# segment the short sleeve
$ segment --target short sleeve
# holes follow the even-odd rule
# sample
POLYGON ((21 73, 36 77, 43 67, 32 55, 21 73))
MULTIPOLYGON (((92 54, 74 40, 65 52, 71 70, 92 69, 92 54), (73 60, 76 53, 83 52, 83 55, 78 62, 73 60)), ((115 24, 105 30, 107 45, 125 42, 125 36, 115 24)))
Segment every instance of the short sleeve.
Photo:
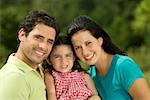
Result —
POLYGON ((120 79, 123 87, 123 89, 124 87, 127 92, 135 81, 136 80, 139 78, 144 78, 144 77, 140 68, 132 59, 125 59, 124 62, 123 60, 121 64, 120 62, 120 71, 119 69, 120 75, 120 79))

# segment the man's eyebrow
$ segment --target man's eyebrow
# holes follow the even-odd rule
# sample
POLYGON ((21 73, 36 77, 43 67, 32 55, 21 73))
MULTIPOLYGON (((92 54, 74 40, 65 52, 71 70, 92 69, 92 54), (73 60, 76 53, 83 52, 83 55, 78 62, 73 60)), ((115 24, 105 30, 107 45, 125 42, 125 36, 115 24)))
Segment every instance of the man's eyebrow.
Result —
POLYGON ((45 37, 39 34, 36 34, 33 36, 38 37, 43 37, 43 38, 45 37))

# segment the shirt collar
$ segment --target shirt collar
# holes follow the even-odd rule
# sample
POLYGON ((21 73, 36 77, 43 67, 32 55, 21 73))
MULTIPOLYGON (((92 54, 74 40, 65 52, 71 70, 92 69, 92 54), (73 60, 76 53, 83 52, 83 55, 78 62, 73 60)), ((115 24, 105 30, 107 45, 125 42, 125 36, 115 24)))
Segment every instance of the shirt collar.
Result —
MULTIPOLYGON (((8 60, 7 63, 11 63, 15 64, 17 68, 18 68, 24 72, 35 71, 33 72, 39 73, 34 69, 32 68, 24 62, 16 57, 15 54, 16 53, 14 53, 10 55, 8 60)), ((40 76, 41 75, 43 79, 44 76, 43 71, 42 70, 40 66, 39 65, 40 76)))

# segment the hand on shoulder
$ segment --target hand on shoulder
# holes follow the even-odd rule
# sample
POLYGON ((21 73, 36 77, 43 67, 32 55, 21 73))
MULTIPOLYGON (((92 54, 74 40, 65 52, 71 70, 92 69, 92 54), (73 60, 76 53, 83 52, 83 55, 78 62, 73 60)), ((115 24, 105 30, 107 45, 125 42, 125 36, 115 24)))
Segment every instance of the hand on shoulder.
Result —
POLYGON ((101 99, 98 95, 94 95, 89 98, 87 99, 90 100, 101 100, 101 99))
POLYGON ((100 98, 96 89, 93 81, 90 75, 85 72, 83 76, 85 79, 87 83, 87 88, 91 90, 93 94, 90 98, 87 99, 89 100, 101 100, 101 98, 100 98))
POLYGON ((52 75, 48 72, 46 72, 44 76, 44 78, 45 84, 49 86, 48 84, 52 84, 53 83, 54 85, 54 79, 52 75))

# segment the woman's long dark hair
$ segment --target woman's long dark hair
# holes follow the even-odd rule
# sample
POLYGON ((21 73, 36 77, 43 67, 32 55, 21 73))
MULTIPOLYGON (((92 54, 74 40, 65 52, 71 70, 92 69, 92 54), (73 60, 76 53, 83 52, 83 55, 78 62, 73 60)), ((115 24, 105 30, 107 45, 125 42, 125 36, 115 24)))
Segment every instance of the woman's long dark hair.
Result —
POLYGON ((80 16, 79 16, 75 18, 74 19, 68 27, 67 36, 68 34, 68 36, 71 43, 71 39, 73 35, 79 31, 83 30, 83 31, 87 30, 90 31, 93 36, 98 39, 100 37, 104 38, 103 39, 103 42, 102 47, 104 50, 106 52, 110 54, 115 54, 126 55, 126 53, 124 52, 115 45, 112 43, 111 39, 107 33, 93 20, 89 17, 84 15, 80 16))
MULTIPOLYGON (((50 56, 53 51, 54 50, 56 46, 65 45, 70 46, 71 50, 72 49, 70 41, 68 41, 68 37, 64 36, 60 36, 58 37, 57 37, 56 41, 55 41, 51 52, 49 56, 48 55, 48 59, 50 59, 50 56)), ((74 70, 83 71, 84 70, 80 65, 76 57, 74 51, 73 54, 75 57, 75 59, 72 69, 73 72, 74 70)), ((49 64, 47 64, 49 63, 45 60, 42 65, 42 67, 43 67, 45 71, 49 71, 51 74, 53 69, 54 70, 53 66, 49 64)))

